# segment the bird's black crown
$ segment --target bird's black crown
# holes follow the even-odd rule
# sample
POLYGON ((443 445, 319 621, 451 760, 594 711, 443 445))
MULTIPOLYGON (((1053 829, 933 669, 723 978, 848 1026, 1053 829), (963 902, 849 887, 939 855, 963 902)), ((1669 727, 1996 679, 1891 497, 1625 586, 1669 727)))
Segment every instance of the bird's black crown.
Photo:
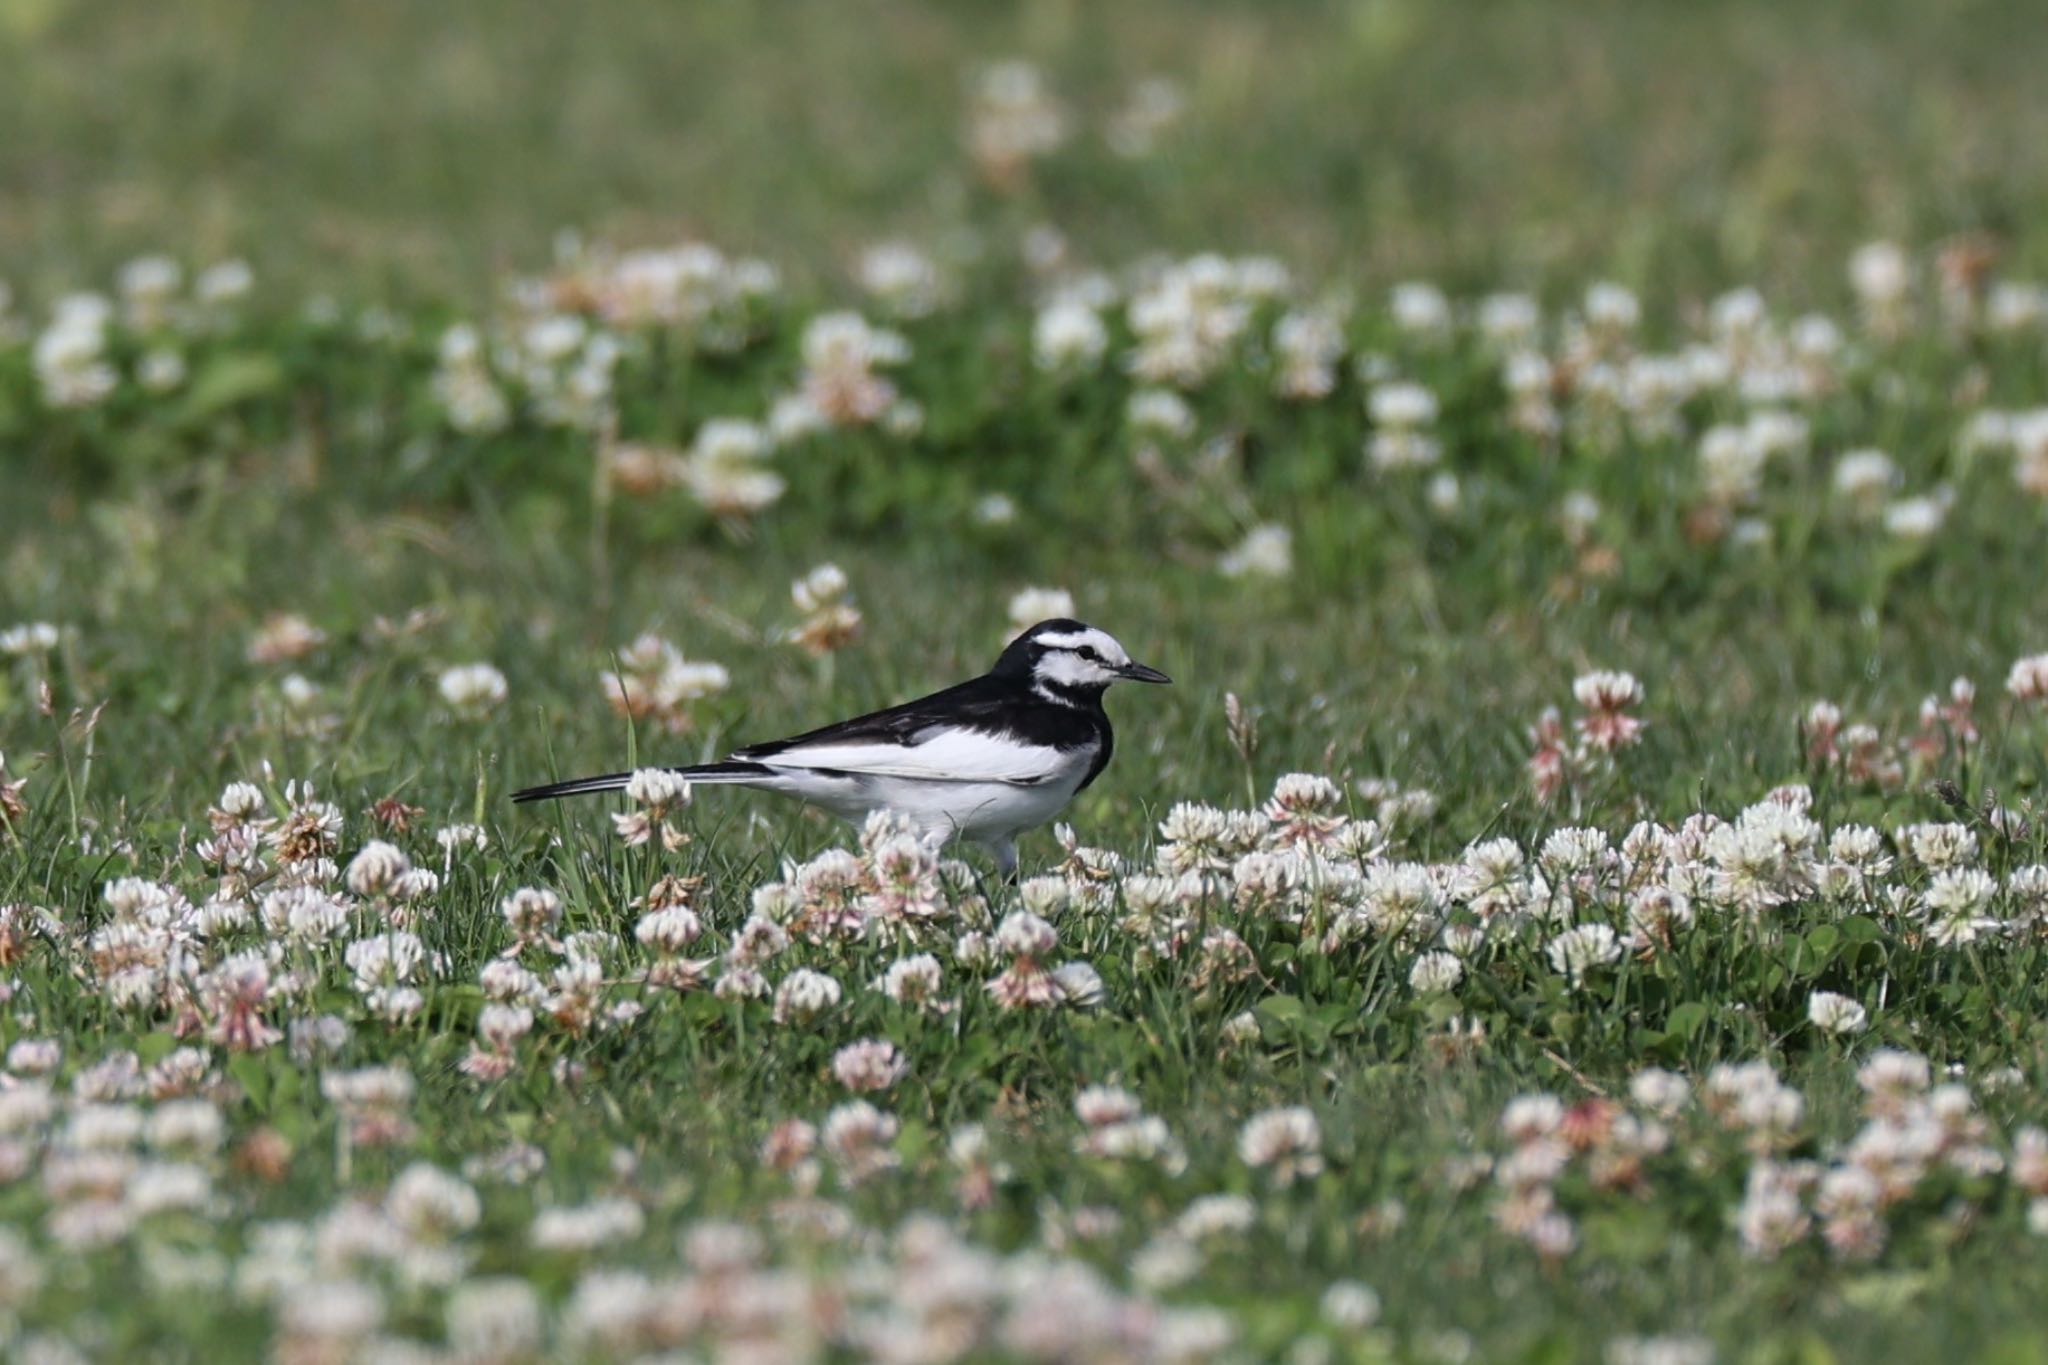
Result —
POLYGON ((1035 662, 1051 648, 1040 642, 1040 637, 1048 635, 1061 636, 1080 634, 1092 629, 1083 623, 1070 618, 1054 618, 1039 622, 1022 633, 1006 647, 991 670, 995 675, 1028 677, 1033 673, 1035 662))

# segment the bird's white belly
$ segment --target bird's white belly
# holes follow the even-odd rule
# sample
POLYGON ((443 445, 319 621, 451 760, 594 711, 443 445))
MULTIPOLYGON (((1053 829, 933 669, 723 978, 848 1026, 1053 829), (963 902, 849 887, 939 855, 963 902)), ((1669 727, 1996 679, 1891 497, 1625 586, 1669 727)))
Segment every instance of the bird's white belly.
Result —
POLYGON ((1074 773, 1032 785, 998 782, 950 781, 942 782, 885 775, 844 775, 802 770, 779 770, 774 788, 816 805, 857 824, 878 809, 899 812, 925 832, 977 841, 999 840, 1049 821, 1070 802, 1086 769, 1078 764, 1074 773))

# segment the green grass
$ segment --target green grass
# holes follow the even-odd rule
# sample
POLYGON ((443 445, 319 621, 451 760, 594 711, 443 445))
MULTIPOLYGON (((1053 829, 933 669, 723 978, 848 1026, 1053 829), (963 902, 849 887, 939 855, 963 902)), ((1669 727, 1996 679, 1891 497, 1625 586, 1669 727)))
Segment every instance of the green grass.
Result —
POLYGON ((1581 282, 1593 270, 1697 291, 1736 277, 1770 283, 1836 278, 1843 253, 1864 236, 1992 232, 2039 269, 2042 151, 2009 131, 2041 122, 2037 26, 2029 7, 1991 0, 1861 5, 1486 2, 1475 9, 1398 0, 1286 4, 777 4, 355 4, 345 10, 222 0, 178 7, 15 0, 0 9, 0 180, 12 204, 0 228, 0 258, 83 282, 139 250, 251 255, 267 270, 353 297, 395 286, 480 293, 496 271, 537 260, 558 228, 661 241, 686 231, 762 251, 807 275, 835 276, 861 243, 901 232, 929 241, 979 230, 989 201, 959 160, 959 116, 972 70, 1005 54, 1042 62, 1079 125, 1072 145, 1000 214, 1060 225, 1089 256, 1113 262, 1155 249, 1274 250, 1304 265, 1493 282, 1581 282), (1189 97, 1187 125, 1138 167, 1105 154, 1100 128, 1140 78, 1170 75, 1189 97))
MULTIPOLYGON (((0 1342, 20 1358, 333 1359, 307 1322, 359 1281, 377 1293, 379 1348, 450 1343, 468 1281, 510 1276, 537 1296, 545 1359, 738 1349, 742 1301, 785 1334, 768 1358, 861 1358, 943 1278, 916 1256, 943 1224, 968 1356, 1031 1359, 1031 1329, 1089 1328, 1107 1293, 1162 1305, 1173 1333, 1226 1328, 1229 1359, 1628 1361, 1627 1337, 1700 1338, 1728 1361, 2041 1358, 2025 1128, 2044 1123, 2044 930, 2021 870, 2047 861, 2048 714, 2003 687, 2013 661, 2048 647, 2038 588, 2044 508, 2015 452, 1962 439, 1978 412, 2037 408, 2048 366, 2043 327, 1947 322, 1933 283, 1942 238, 1992 233, 2002 280, 2040 277, 2037 148, 2005 133, 2036 114, 2030 16, 2014 6, 1411 6, 622 6, 97 8, 0 2, 5 254, 28 322, 0 351, 0 625, 56 623, 57 646, 0 657, 0 782, 25 781, 0 840, 1 1044, 59 1043, 48 1118, 0 1105, 0 1342), (769 885, 855 835, 765 795, 699 791, 672 852, 622 844, 603 801, 514 809, 510 791, 555 776, 698 758, 918 693, 985 668, 1006 638, 1013 593, 1053 585, 1177 684, 1115 691, 1116 761, 1065 815, 1080 843, 1150 868, 1176 803, 1256 810, 1285 773, 1327 774, 1354 822, 1377 815, 1372 778, 1434 796, 1359 873, 1457 865, 1479 840, 1511 838, 1535 865, 1555 831, 1734 818, 1784 783, 1807 783, 1822 832, 1867 823, 1896 863, 1867 895, 1821 884, 1754 912, 1691 876, 1693 924, 1572 981, 1549 953, 1567 923, 1628 929, 1635 891, 1616 866, 1489 932, 1448 992, 1410 983, 1439 926, 1402 927, 1340 875, 1262 904, 1213 886, 1164 923, 1132 881, 1048 909, 1059 949, 1102 974, 1099 1006, 1005 1011, 961 935, 991 932, 1020 901, 972 851, 932 924, 797 941, 762 970, 829 972, 844 998, 811 1023, 776 1022, 771 1002, 646 985, 637 904, 665 873, 696 879, 697 957, 723 955, 769 885), (695 232, 784 268, 735 348, 629 326, 606 436, 545 420, 495 351, 509 422, 465 435, 435 395, 436 345, 453 321, 519 335, 498 285, 543 266, 558 226, 633 244, 695 232), (1283 256, 1301 303, 1351 290, 1334 392, 1308 404, 1273 395, 1272 300, 1187 398, 1193 433, 1149 438, 1128 422, 1127 310, 1108 306, 1109 354, 1063 380, 1034 366, 1022 232, 1049 219, 1091 265, 1214 246, 1283 256), (888 375, 921 418, 789 437, 766 460, 788 489, 754 518, 721 520, 679 486, 642 495, 595 477, 609 439, 684 451, 709 418, 761 418, 801 381, 806 323, 840 302, 856 247, 899 233, 931 246, 953 289, 888 375), (1726 288, 1765 287, 1768 342, 1817 309, 1846 334, 1824 386, 1772 403, 1715 384, 1605 437, 1570 320, 1600 277, 1634 282, 1649 320, 1617 356, 1715 346, 1704 308, 1726 288), (1830 1252, 1817 1190, 1795 1201, 1815 1227, 1775 1257, 1744 1248, 1745 1181, 1774 1161, 1843 1167, 1868 1118, 1856 1074, 1880 1047, 1915 1051, 1962 1091, 1904 1106, 1946 1136, 1882 1209, 1883 1246, 1864 1261, 1830 1252), (959 151, 968 72, 1006 52, 1032 56, 1092 128, 1140 74, 1175 74, 1191 109, 1154 157, 1127 164, 1082 135, 1006 194, 981 183, 959 151), (256 263, 256 297, 211 318, 107 331, 118 383, 100 403, 52 404, 33 355, 48 301, 141 249, 256 263), (323 945, 263 925, 280 860, 225 878, 198 848, 225 785, 254 781, 275 818, 305 780, 344 817, 326 886, 348 927, 323 945), (584 1029, 541 1015, 503 1080, 465 1075, 497 958, 552 976, 564 953, 515 940, 498 906, 522 885, 560 893, 563 936, 605 932, 603 1001, 642 1012, 584 1029), (1648 1114, 1629 1082, 1652 1064, 1688 1075, 1696 1098, 1638 1153, 1589 1137, 1550 1188, 1572 1245, 1540 1252, 1502 1216, 1503 1109, 1548 1091, 1585 1127, 1648 1114), (1383 291, 1408 276, 1541 291, 1566 427, 1555 442, 1516 427, 1498 351, 1461 319, 1448 340, 1403 332, 1383 291), (909 1072, 872 1102, 899 1123, 883 1174, 772 1169, 760 1153, 779 1123, 819 1124, 848 1099, 834 1054, 864 1037, 892 1041, 909 1072), (343 956, 395 909, 344 871, 377 838, 442 876, 411 919, 427 953, 412 1019, 377 1018, 343 956), (169 1083, 121 1095, 102 1064, 130 1050, 145 1071, 184 1046, 205 1054, 189 1090, 222 1120, 222 1146, 190 1156, 207 1194, 152 1211, 152 1142, 82 1132, 166 1111, 169 1083), (1530 787, 1531 726, 1594 668, 1640 678, 1644 735, 1545 802, 1530 787), (731 671, 677 734, 615 714, 598 679, 644 630, 731 671), (1437 469, 1379 472, 1368 460, 1371 355, 1439 397, 1437 469), (1951 945, 1910 826, 1953 819, 1974 830, 1994 926, 1951 945), (242 950, 269 954, 268 1026, 332 1015, 349 1027, 337 1050, 237 1045, 212 972, 242 950), (1809 426, 1743 496, 1716 503, 1700 453, 1709 429, 1782 407, 1809 426), (1859 323, 1843 269, 1851 248, 1890 234, 1912 247, 1911 317, 1893 338, 1859 323), (1085 1156, 1075 1098, 1096 1084, 1128 1088, 1185 1160, 1085 1156), (826 560, 847 571, 863 630, 827 660, 793 647, 790 583, 826 560), (1880 503, 1947 490, 1938 531, 1895 535, 1834 489, 1838 457, 1866 446, 1896 462, 1880 503), (1760 1061, 1804 1098, 1775 1137, 1723 1118, 1698 1098, 1717 1065, 1760 1061), (1283 1105, 1315 1115, 1324 1169, 1290 1185, 1239 1153, 1246 1121, 1283 1105), (1897 780, 1873 784, 1809 754, 1808 706, 1824 697, 1873 727, 1897 780), (373 1142, 322 1082, 390 1063, 415 1080, 401 1133, 373 1142), (479 1202, 438 1231, 375 1220, 418 1162, 463 1175, 479 1202), (180 954, 141 1003, 119 1003, 112 934, 169 920, 180 954), (536 1245, 537 1214, 607 1198, 639 1215, 582 1252, 536 1245), (240 927, 113 903, 122 876, 247 904, 240 927), (924 1014, 868 988, 900 954, 937 956, 954 1010, 924 1014), (757 1231, 762 1268, 714 1289, 701 1241, 723 1219, 757 1231), (1292 571, 1231 578, 1218 564, 1254 525, 1292 531, 1292 571), (476 660, 503 670, 504 702, 463 713, 437 691, 444 669, 476 660), (1243 1196, 1244 1223, 1185 1250, 1175 1225, 1203 1195, 1243 1196), (325 632, 300 658, 256 662, 250 642, 282 611, 325 632), (1960 675, 1977 681, 1976 741, 1918 714, 1960 675), (609 1270, 650 1275, 655 1313, 591 1308, 609 1270), (1807 1020, 1815 990, 1855 999, 1868 1031, 1834 1038, 1807 1020), (1329 1318, 1324 1291, 1355 1279, 1378 1295, 1371 1331, 1329 1318), (189 373, 162 393, 137 382, 142 356, 169 347, 189 373), (444 858, 435 830, 478 823, 488 846, 444 858), (1046 1278, 1049 1260, 1095 1267, 1099 1291, 1046 1278), (512 1180, 489 1162, 522 1143, 538 1168, 512 1180), (1599 509, 1576 535, 1562 513, 1574 493, 1599 509)), ((1025 878, 1066 875, 1048 830, 1025 839, 1025 878)), ((1470 885, 1446 893, 1448 925, 1477 918, 1470 885)))

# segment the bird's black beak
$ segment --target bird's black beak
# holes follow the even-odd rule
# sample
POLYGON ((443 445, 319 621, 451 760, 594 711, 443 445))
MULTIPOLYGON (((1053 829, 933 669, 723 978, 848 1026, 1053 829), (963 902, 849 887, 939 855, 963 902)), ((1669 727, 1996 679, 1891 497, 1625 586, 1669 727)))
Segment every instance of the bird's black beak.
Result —
POLYGON ((1154 668, 1133 662, 1118 669, 1118 676, 1127 680, 1155 684, 1168 684, 1172 681, 1169 676, 1154 668))

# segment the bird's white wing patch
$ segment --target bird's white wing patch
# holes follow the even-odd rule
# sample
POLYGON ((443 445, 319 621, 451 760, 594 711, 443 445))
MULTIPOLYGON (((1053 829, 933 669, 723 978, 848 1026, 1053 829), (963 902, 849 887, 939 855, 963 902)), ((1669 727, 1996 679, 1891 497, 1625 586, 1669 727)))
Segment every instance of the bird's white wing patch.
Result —
POLYGON ((945 781, 1031 784, 1044 781, 1074 766, 1077 757, 1074 753, 975 730, 934 726, 922 733, 914 744, 904 745, 867 741, 829 740, 775 753, 758 761, 773 767, 835 770, 866 775, 945 781))

